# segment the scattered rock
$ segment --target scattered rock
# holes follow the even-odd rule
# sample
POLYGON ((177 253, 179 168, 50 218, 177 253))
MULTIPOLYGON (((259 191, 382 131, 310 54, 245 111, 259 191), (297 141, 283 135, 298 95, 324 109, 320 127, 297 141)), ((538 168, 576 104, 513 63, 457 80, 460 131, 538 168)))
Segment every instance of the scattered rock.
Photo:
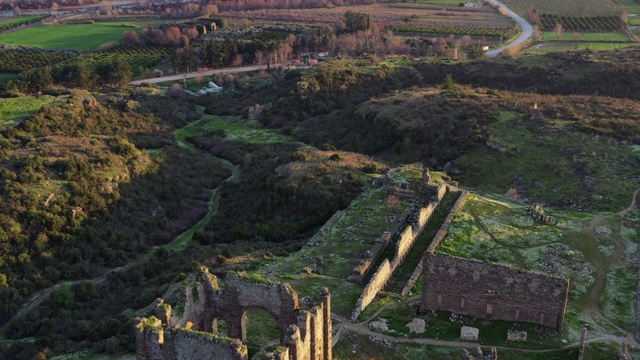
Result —
POLYGON ((387 320, 383 318, 379 318, 379 319, 370 323, 369 322, 369 326, 372 330, 379 331, 389 331, 387 320))
POLYGON ((599 235, 603 236, 607 236, 611 234, 612 232, 613 231, 604 226, 597 226, 595 230, 595 232, 599 235))
POLYGON ((518 331, 508 330, 507 335, 507 341, 510 342, 522 342, 526 341, 527 336, 527 332, 525 331, 518 331))
POLYGON ((409 330, 412 333, 423 334, 425 331, 425 321, 422 319, 418 318, 414 318, 413 320, 405 325, 409 330))
POLYGON ((461 329, 460 334, 460 338, 461 340, 472 341, 477 341, 478 339, 479 333, 479 329, 477 328, 467 326, 463 326, 461 329))

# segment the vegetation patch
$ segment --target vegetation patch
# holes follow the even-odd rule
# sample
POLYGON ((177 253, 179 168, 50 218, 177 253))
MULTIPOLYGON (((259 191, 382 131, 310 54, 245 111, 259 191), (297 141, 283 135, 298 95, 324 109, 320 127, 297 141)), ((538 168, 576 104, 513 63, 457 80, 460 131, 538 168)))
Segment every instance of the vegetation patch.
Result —
POLYGON ((46 96, 37 97, 10 98, 0 99, 0 125, 7 126, 13 126, 17 124, 39 110, 43 107, 61 102, 62 101, 52 96, 46 96))
POLYGON ((629 267, 617 267, 607 273, 605 287, 600 299, 600 305, 605 316, 612 320, 618 325, 630 331, 635 331, 637 326, 636 321, 636 290, 638 282, 637 274, 637 270, 629 267))
POLYGON ((629 195, 639 186, 638 181, 632 180, 637 172, 637 158, 629 145, 612 140, 578 132, 572 129, 571 123, 551 121, 547 124, 537 124, 530 121, 521 114, 510 112, 499 112, 499 121, 489 125, 492 133, 491 140, 504 146, 506 151, 502 152, 486 146, 458 158, 455 162, 462 170, 462 174, 456 177, 463 183, 488 193, 508 194, 517 201, 530 203, 540 202, 559 207, 583 211, 594 209, 609 211, 618 210, 628 205, 629 195))
POLYGON ((0 44, 17 45, 50 48, 60 48, 84 50, 91 50, 96 49, 101 45, 110 42, 117 42, 122 36, 124 32, 133 30, 138 31, 140 29, 134 29, 124 26, 129 23, 125 21, 115 21, 111 22, 99 22, 92 24, 45 25, 27 28, 19 31, 0 35, 0 44))

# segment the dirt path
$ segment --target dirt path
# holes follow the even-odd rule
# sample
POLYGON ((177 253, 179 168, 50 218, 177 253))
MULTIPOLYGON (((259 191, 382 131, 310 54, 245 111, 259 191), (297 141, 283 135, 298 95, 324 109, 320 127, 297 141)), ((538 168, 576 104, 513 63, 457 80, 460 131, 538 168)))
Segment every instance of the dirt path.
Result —
MULTIPOLYGON (((366 323, 353 323, 346 319, 334 314, 331 317, 341 322, 341 326, 344 326, 347 331, 353 332, 358 334, 365 335, 395 343, 408 343, 424 345, 432 345, 463 348, 490 347, 494 347, 499 350, 505 350, 522 352, 527 353, 545 353, 559 351, 580 346, 579 342, 573 342, 559 348, 535 349, 529 349, 515 348, 500 346, 494 346, 473 342, 449 340, 445 340, 421 338, 413 338, 397 337, 380 333, 370 330, 366 323)), ((608 334, 603 334, 592 332, 587 340, 587 343, 599 342, 603 341, 608 342, 615 342, 621 344, 626 338, 608 334)))

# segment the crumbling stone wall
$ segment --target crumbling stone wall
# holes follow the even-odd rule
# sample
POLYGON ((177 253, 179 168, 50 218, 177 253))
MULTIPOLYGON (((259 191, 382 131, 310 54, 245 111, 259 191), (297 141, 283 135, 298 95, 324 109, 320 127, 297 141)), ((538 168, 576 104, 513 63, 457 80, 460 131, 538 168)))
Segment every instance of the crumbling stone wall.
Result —
POLYGON ((384 252, 389 244, 391 240, 391 232, 385 231, 376 241, 375 245, 369 252, 369 257, 361 260, 358 266, 354 267, 352 275, 348 279, 348 280, 358 284, 361 284, 365 278, 366 278, 377 261, 384 252))
POLYGON ((568 279, 533 272, 513 269, 507 266, 460 258, 444 254, 434 254, 426 251, 423 261, 423 285, 421 305, 421 311, 441 310, 488 319, 528 322, 555 328, 560 330, 563 324, 568 296, 569 284, 568 279))
POLYGON ((155 313, 160 319, 154 317, 140 319, 136 325, 137 355, 138 360, 189 360, 193 359, 246 360, 248 356, 244 343, 246 339, 246 311, 255 308, 260 308, 270 313, 274 318, 280 330, 280 347, 261 354, 259 358, 268 359, 313 360, 331 360, 331 337, 330 300, 329 292, 325 288, 315 304, 306 302, 301 305, 296 292, 287 284, 271 283, 249 280, 232 273, 226 277, 223 290, 219 287, 215 276, 209 273, 207 268, 201 267, 193 287, 185 287, 182 299, 176 308, 181 308, 180 314, 162 300, 158 300, 154 303, 155 313), (224 319, 227 325, 229 338, 217 336, 217 319, 224 319))
POLYGON ((396 245, 396 251, 392 260, 386 259, 383 262, 378 268, 363 291, 352 314, 352 320, 355 320, 360 314, 373 300, 379 291, 381 291, 388 282, 397 268, 401 266, 404 259, 424 229, 443 197, 450 190, 447 185, 441 184, 436 189, 435 202, 431 202, 425 207, 418 209, 417 214, 416 223, 408 226, 403 230, 398 239, 396 245))
POLYGON ((390 279, 393 271, 390 261, 386 258, 378 268, 376 272, 365 287, 361 295, 356 304, 356 307, 352 315, 352 320, 355 320, 360 314, 373 300, 380 290, 381 291, 390 279))

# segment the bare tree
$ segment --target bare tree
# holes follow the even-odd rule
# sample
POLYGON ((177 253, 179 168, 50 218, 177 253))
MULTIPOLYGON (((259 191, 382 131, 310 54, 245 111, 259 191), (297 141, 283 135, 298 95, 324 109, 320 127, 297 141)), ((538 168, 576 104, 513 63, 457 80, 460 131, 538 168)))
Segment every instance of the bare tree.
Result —
POLYGON ((262 65, 264 62, 265 56, 263 51, 258 50, 254 53, 254 57, 256 65, 262 65))
POLYGON ((556 35, 556 39, 559 41, 563 32, 564 32, 564 28, 562 24, 560 22, 556 22, 556 24, 554 30, 554 31, 556 35))

